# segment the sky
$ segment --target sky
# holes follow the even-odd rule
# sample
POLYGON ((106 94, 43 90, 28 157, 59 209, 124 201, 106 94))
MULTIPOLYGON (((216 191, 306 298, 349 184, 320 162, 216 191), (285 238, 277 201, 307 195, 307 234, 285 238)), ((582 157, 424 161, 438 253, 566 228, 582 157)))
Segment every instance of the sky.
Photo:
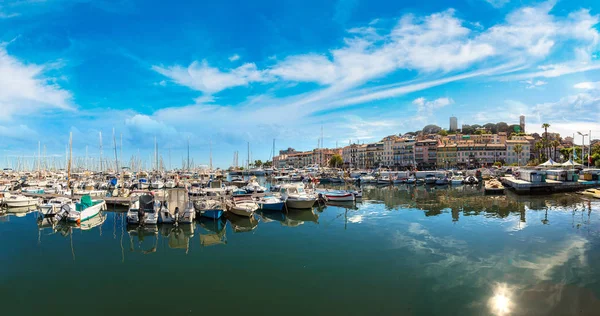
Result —
POLYGON ((41 142, 48 156, 63 157, 72 132, 74 156, 99 156, 100 150, 99 132, 103 135, 103 155, 113 154, 115 140, 125 162, 135 155, 149 162, 156 140, 162 159, 172 167, 180 167, 189 142, 193 162, 208 164, 211 145, 214 166, 229 167, 237 150, 240 164, 246 159, 249 142, 252 159, 270 160, 274 139, 276 151, 289 147, 307 151, 318 146, 322 129, 324 147, 344 146, 351 142, 376 142, 384 136, 418 130, 429 123, 448 128, 450 115, 458 117, 459 124, 518 123, 519 115, 526 115, 526 132, 542 132, 541 123, 550 123, 550 132, 559 132, 564 137, 580 131, 600 137, 600 1, 540 1, 510 0, 424 1, 342 0, 268 1, 42 0, 0 0, 0 165, 12 164, 16 157, 34 156, 41 142))

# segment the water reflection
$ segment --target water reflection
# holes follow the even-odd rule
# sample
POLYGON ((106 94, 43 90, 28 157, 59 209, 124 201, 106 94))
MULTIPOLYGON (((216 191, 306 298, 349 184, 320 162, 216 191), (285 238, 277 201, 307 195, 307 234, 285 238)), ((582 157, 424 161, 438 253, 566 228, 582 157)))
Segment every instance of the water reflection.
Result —
POLYGON ((236 215, 230 212, 226 212, 226 216, 230 223, 232 228, 235 233, 250 232, 258 227, 258 220, 254 216, 246 217, 236 215))
MULTIPOLYGON (((363 200, 356 203, 333 203, 311 209, 282 212, 259 211, 251 218, 229 214, 218 220, 199 218, 194 224, 185 226, 165 225, 134 227, 125 225, 123 212, 106 212, 95 221, 80 226, 56 223, 49 219, 34 220, 34 214, 17 219, 11 214, 11 221, 0 225, 0 232, 16 242, 0 245, 0 251, 12 254, 7 264, 27 262, 29 256, 41 253, 51 262, 53 253, 62 254, 53 264, 63 263, 69 241, 74 261, 77 249, 77 264, 83 265, 82 255, 92 257, 98 262, 123 261, 124 270, 131 271, 125 265, 142 261, 155 264, 164 260, 178 260, 203 266, 211 271, 234 270, 236 266, 227 265, 240 260, 222 260, 226 256, 247 258, 248 268, 258 276, 249 274, 244 282, 251 284, 258 278, 269 288, 276 289, 283 285, 277 268, 289 267, 290 275, 285 281, 292 288, 305 288, 310 279, 307 275, 327 279, 326 286, 331 293, 342 293, 353 301, 381 303, 382 313, 391 314, 408 306, 418 315, 440 314, 440 310, 452 310, 467 315, 528 315, 535 314, 566 315, 578 312, 594 316, 600 308, 597 298, 600 291, 600 232, 597 225, 600 202, 587 200, 576 194, 560 194, 549 196, 517 196, 509 192, 503 196, 484 196, 480 187, 389 186, 380 188, 363 186, 363 200), (353 294, 352 286, 363 288, 371 286, 376 295, 353 294), (38 233, 39 245, 33 252, 25 236, 38 233), (409 299, 401 304, 384 296, 395 291, 409 299), (307 255, 316 262, 328 262, 326 266, 305 264, 301 259, 307 255), (436 304, 420 303, 415 297, 436 297, 436 304), (331 267, 341 267, 342 274, 330 274, 331 267), (4 251, 12 245, 19 245, 18 251, 4 251), (126 252, 134 259, 125 262, 126 252), (301 269, 293 265, 301 261, 301 269), (385 300, 372 299, 377 295, 385 300), (120 256, 113 251, 119 248, 120 256)), ((185 279, 173 275, 173 280, 178 282, 197 281, 188 274, 185 279)), ((216 284, 224 277, 204 275, 205 279, 216 284)), ((249 296, 253 300, 260 300, 260 296, 249 296)), ((110 276, 113 271, 100 271, 110 276)), ((16 269, 9 265, 7 271, 16 269)))
POLYGON ((198 221, 200 225, 199 233, 200 237, 200 242, 201 246, 223 245, 227 244, 226 233, 226 224, 223 218, 217 219, 210 219, 201 217, 198 221))

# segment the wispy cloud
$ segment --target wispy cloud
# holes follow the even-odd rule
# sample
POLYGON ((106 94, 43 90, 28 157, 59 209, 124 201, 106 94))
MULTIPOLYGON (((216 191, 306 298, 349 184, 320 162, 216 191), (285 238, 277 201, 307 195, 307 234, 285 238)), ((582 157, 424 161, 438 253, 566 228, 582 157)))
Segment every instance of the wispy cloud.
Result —
POLYGON ((233 55, 228 58, 229 60, 229 61, 233 62, 239 60, 240 58, 241 57, 237 54, 235 54, 233 55))
POLYGON ((504 6, 510 2, 510 0, 483 0, 493 6, 495 8, 500 8, 504 6))
POLYGON ((0 120, 7 120, 16 115, 24 115, 47 109, 54 109, 69 110, 73 109, 72 96, 70 92, 62 88, 57 84, 55 78, 44 76, 45 71, 52 66, 51 64, 45 65, 25 64, 13 56, 9 55, 4 44, 0 44, 0 88, 0 109, 0 120))

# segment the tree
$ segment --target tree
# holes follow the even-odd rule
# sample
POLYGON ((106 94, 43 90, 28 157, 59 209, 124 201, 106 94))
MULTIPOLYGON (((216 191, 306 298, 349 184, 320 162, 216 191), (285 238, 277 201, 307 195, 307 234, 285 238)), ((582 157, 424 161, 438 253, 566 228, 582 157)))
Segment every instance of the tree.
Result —
POLYGON ((273 164, 272 161, 265 161, 267 162, 263 163, 263 166, 269 168, 267 167, 272 167, 273 164))
POLYGON ((553 149, 553 154, 555 162, 557 160, 556 158, 557 150, 560 145, 560 142, 557 140, 553 140, 555 141, 552 141, 550 145, 551 145, 553 149))
POLYGON ((463 125, 462 128, 462 133, 465 134, 473 134, 475 131, 475 129, 469 125, 463 125))
POLYGON ((543 127, 545 131, 544 135, 544 139, 545 139, 544 143, 546 150, 546 156, 549 157, 548 148, 548 134, 547 130, 550 126, 551 125, 547 123, 543 123, 542 125, 542 129, 543 127))
POLYGON ((507 123, 503 122, 498 122, 496 125, 496 132, 508 132, 509 127, 507 123))
POLYGON ((490 123, 488 123, 482 126, 485 128, 493 134, 496 134, 497 132, 496 124, 490 123))
POLYGON ((520 157, 522 150, 522 145, 520 144, 516 144, 513 150, 517 155, 517 165, 520 166, 520 157))
POLYGON ((536 155, 539 160, 541 161, 542 159, 542 157, 543 143, 538 141, 539 142, 536 142, 534 147, 536 151, 537 155, 536 155))
POLYGON ((433 134, 435 134, 442 130, 442 128, 436 125, 430 124, 431 125, 426 125, 422 130, 424 135, 433 134))
POLYGON ((447 131, 442 129, 442 130, 438 132, 438 135, 443 136, 448 136, 448 132, 447 131))
POLYGON ((337 168, 343 165, 343 162, 344 164, 342 157, 338 154, 334 154, 329 161, 329 166, 337 168))
POLYGON ((260 160, 255 160, 253 164, 255 167, 261 167, 263 164, 264 163, 260 160))

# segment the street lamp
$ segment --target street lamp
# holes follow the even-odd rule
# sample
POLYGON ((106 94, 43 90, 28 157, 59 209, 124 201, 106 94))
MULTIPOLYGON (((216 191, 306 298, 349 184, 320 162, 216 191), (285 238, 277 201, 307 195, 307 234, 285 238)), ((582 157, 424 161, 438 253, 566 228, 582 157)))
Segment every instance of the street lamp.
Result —
MULTIPOLYGON (((582 136, 582 153, 581 157, 583 165, 585 163, 583 163, 584 161, 583 160, 585 156, 584 151, 585 153, 585 145, 584 138, 589 135, 588 134, 584 134, 578 131, 577 133, 582 136)), ((589 167, 589 158, 588 160, 588 169, 589 167)))

